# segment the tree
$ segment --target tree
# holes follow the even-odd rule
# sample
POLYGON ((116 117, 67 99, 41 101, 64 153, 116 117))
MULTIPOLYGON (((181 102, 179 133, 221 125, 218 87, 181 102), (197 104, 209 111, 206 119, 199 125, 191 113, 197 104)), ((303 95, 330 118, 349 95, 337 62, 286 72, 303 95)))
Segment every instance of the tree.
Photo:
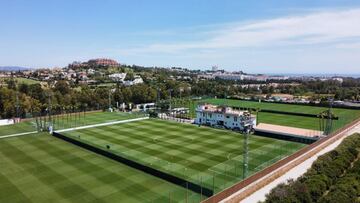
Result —
POLYGON ((7 81, 7 88, 9 89, 16 90, 16 83, 14 79, 12 78, 8 80, 7 81))
POLYGON ((45 103, 46 102, 46 98, 43 90, 40 84, 31 84, 33 85, 29 85, 29 89, 28 92, 29 96, 30 96, 35 99, 41 102, 41 103, 45 103))
POLYGON ((19 92, 21 92, 27 94, 28 94, 29 90, 29 86, 27 84, 23 83, 22 82, 19 86, 19 89, 18 87, 19 92))
POLYGON ((134 75, 131 71, 130 73, 127 73, 125 79, 126 80, 130 80, 130 81, 134 80, 134 75))
POLYGON ((69 85, 67 81, 61 80, 59 81, 57 81, 54 88, 54 91, 59 91, 62 95, 69 94, 71 90, 69 85))

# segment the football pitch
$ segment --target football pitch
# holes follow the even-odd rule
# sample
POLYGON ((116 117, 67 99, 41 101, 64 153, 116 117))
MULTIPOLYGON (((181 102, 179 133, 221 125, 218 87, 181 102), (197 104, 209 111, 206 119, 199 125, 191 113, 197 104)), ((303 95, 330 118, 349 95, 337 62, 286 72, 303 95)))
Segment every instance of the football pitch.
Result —
MULTIPOLYGON (((155 119, 148 119, 146 120, 99 127, 63 132, 61 134, 102 149, 108 150, 113 153, 166 173, 174 175, 212 190, 216 193, 243 179, 243 157, 244 135, 231 131, 206 127, 200 127, 193 125, 155 119)), ((305 145, 303 144, 268 138, 251 135, 249 139, 248 165, 248 176, 297 151, 305 145)))
MULTIPOLYGON (((134 118, 143 117, 143 114, 134 113, 114 112, 78 112, 80 113, 65 114, 57 115, 53 115, 52 118, 54 125, 54 130, 61 129, 70 128, 82 126, 87 125, 91 125, 100 123, 117 121, 130 119, 134 118)), ((15 125, 0 126, 0 137, 3 136, 20 133, 24 133, 36 131, 36 123, 35 119, 29 119, 29 120, 14 124, 15 125)), ((48 117, 43 117, 48 120, 48 117)))
MULTIPOLYGON (((280 111, 300 113, 317 114, 328 109, 329 108, 324 107, 320 107, 303 105, 272 103, 251 101, 228 99, 216 99, 212 98, 210 99, 205 99, 198 102, 199 103, 208 103, 218 105, 222 105, 245 108, 255 108, 280 111)), ((308 129, 319 130, 320 127, 319 122, 319 118, 280 114, 264 112, 259 111, 258 116, 258 123, 265 123, 288 126, 293 127, 304 128, 308 129)), ((360 117, 360 110, 347 109, 341 108, 332 108, 332 112, 339 117, 339 120, 333 120, 333 131, 340 128, 354 120, 360 117)), ((195 112, 195 109, 191 110, 195 112)))
POLYGON ((0 202, 94 202, 194 202, 199 202, 201 197, 199 194, 187 191, 183 188, 147 174, 138 171, 123 164, 119 163, 60 140, 46 133, 40 133, 33 135, 2 139, 0 141, 0 202))

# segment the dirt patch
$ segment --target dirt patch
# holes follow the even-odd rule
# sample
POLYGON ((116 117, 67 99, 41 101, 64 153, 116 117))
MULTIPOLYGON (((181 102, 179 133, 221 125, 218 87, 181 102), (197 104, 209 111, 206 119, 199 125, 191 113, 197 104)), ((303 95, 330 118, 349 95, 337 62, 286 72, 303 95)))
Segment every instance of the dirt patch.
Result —
POLYGON ((316 137, 322 135, 323 131, 305 129, 301 128, 292 127, 277 125, 263 123, 259 123, 255 128, 255 130, 273 132, 271 133, 276 133, 292 135, 307 137, 316 137))

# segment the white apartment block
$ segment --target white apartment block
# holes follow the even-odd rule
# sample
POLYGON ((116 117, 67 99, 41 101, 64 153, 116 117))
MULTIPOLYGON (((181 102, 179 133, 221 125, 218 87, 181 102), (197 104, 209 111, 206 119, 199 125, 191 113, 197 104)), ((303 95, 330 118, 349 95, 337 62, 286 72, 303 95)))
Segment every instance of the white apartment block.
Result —
POLYGON ((126 77, 127 74, 125 73, 115 73, 110 75, 109 74, 109 78, 114 81, 119 82, 123 82, 126 77))
POLYGON ((195 123, 200 125, 204 125, 224 127, 228 129, 240 130, 251 129, 256 125, 256 115, 251 115, 248 111, 244 111, 236 110, 230 107, 223 107, 212 105, 206 104, 204 105, 199 105, 196 110, 196 116, 195 123))

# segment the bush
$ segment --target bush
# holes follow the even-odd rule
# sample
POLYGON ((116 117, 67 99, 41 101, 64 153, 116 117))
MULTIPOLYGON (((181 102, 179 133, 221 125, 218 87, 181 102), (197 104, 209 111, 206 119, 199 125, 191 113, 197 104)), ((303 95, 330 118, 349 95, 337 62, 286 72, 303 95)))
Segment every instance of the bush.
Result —
POLYGON ((305 187, 306 186, 309 193, 313 202, 316 202, 323 194, 328 188, 329 186, 329 182, 328 178, 324 175, 317 175, 313 176, 304 182, 305 187))
POLYGON ((153 118, 157 118, 158 117, 158 113, 154 112, 155 111, 150 111, 149 113, 149 117, 153 118))
POLYGON ((319 202, 324 203, 348 203, 355 202, 355 200, 351 198, 344 193, 340 191, 335 191, 331 193, 330 193, 319 200, 319 202))
POLYGON ((265 202, 347 202, 360 202, 360 181, 360 160, 355 159, 359 156, 360 148, 360 134, 355 134, 348 137, 334 150, 319 157, 308 171, 296 181, 288 181, 288 183, 279 185, 270 191, 265 202), (352 168, 349 167, 353 164, 352 168))

